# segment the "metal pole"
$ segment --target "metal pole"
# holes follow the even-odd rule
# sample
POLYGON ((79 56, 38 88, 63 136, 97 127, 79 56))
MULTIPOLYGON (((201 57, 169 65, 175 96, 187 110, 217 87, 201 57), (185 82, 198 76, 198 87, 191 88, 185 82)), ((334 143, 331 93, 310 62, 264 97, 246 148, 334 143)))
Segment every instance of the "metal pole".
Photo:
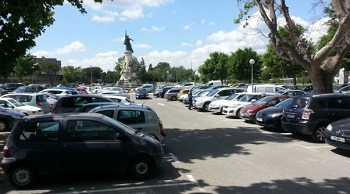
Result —
POLYGON ((253 65, 255 64, 251 64, 251 82, 252 88, 252 92, 254 92, 254 87, 253 74, 253 65))

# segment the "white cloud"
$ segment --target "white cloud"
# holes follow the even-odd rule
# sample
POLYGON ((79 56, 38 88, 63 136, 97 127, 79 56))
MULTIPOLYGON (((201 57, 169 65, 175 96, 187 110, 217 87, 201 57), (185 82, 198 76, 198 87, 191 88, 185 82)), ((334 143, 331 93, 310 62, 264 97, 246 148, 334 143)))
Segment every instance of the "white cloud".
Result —
POLYGON ((189 25, 186 25, 182 28, 186 31, 191 29, 191 26, 189 25))
POLYGON ((180 42, 180 46, 185 47, 191 47, 193 45, 191 44, 186 42, 182 42, 181 44, 180 42))
POLYGON ((141 28, 141 31, 153 33, 153 32, 157 32, 164 31, 165 28, 164 27, 160 27, 154 26, 148 29, 149 28, 141 28))
POLYGON ((151 48, 151 46, 146 44, 136 44, 132 47, 137 48, 143 49, 147 49, 151 48))
POLYGON ((113 71, 115 67, 120 54, 119 53, 115 51, 110 51, 112 52, 98 53, 92 58, 82 60, 70 59, 67 61, 68 65, 77 67, 86 68, 91 67, 89 66, 96 67, 100 67, 103 71, 108 72, 106 71, 111 70, 113 71))
POLYGON ((93 21, 102 22, 106 23, 113 22, 115 19, 119 14, 117 12, 107 11, 102 12, 104 13, 104 16, 100 16, 94 15, 92 19, 93 21))
POLYGON ((82 43, 79 41, 75 41, 73 42, 69 45, 65 46, 62 48, 57 49, 55 52, 55 54, 66 54, 74 52, 83 52, 87 49, 86 48, 83 43, 82 43))
POLYGON ((210 22, 204 19, 202 19, 201 22, 202 25, 211 26, 215 25, 215 23, 214 22, 210 22))

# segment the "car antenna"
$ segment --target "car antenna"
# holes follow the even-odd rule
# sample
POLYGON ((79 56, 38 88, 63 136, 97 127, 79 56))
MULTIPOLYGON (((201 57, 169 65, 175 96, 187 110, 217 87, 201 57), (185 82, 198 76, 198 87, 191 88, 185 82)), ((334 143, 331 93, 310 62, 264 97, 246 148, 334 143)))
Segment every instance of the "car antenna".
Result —
POLYGON ((142 106, 146 103, 146 99, 142 104, 142 106))

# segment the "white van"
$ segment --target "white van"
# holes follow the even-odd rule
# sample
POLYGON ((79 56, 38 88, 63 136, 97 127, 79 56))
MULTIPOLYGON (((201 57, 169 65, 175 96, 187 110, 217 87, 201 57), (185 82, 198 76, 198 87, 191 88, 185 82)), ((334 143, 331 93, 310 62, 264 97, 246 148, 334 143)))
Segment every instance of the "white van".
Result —
POLYGON ((212 80, 210 81, 209 81, 204 85, 209 86, 222 86, 222 84, 221 80, 212 80))
POLYGON ((249 85, 247 88, 247 92, 252 93, 277 93, 277 91, 284 90, 286 89, 282 87, 277 85, 271 84, 256 84, 258 85, 253 85, 253 91, 252 89, 252 85, 249 85))

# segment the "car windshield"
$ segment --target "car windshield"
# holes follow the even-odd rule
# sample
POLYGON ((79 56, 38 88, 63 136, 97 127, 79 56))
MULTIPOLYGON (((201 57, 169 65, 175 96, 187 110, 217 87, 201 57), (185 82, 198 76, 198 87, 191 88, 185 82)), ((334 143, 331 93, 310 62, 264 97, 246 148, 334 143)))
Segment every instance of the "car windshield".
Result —
POLYGON ((247 94, 245 95, 239 99, 239 101, 244 102, 249 102, 252 98, 256 96, 257 95, 251 94, 247 94))
POLYGON ((287 107, 290 103, 291 102, 291 98, 287 98, 289 99, 284 100, 281 102, 275 105, 275 107, 283 108, 287 107))
POLYGON ((218 90, 216 89, 212 91, 206 96, 213 96, 218 93, 218 90))
POLYGON ((309 98, 301 97, 293 97, 292 99, 291 97, 291 102, 286 106, 289 108, 305 108, 309 103, 309 98))
POLYGON ((225 99, 227 100, 232 100, 238 96, 238 94, 234 93, 236 94, 233 94, 230 96, 225 99))
POLYGON ((270 101, 272 98, 271 96, 267 96, 265 97, 260 99, 252 103, 254 105, 260 106, 270 101))
MULTIPOLYGON (((125 132, 130 134, 134 134, 136 130, 133 128, 118 121, 114 119, 104 115, 102 116, 102 120, 103 120, 109 123, 110 123, 115 126, 123 125, 122 126, 124 127, 122 128, 121 129, 125 132)), ((117 127, 119 128, 121 127, 117 127)))
POLYGON ((25 106, 23 104, 19 102, 14 99, 9 99, 8 101, 16 107, 25 106))

